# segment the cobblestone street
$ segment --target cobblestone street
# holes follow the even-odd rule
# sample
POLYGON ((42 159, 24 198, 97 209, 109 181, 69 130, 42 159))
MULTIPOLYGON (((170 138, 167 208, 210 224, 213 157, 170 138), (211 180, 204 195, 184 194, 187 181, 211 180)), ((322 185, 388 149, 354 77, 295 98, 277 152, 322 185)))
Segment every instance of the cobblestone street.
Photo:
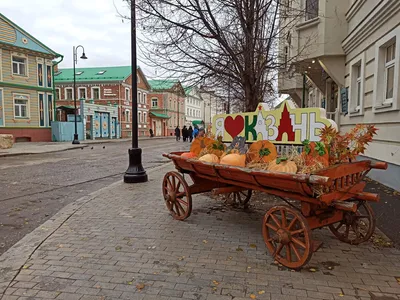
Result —
POLYGON ((253 203, 247 211, 226 206, 205 195, 193 196, 193 213, 187 220, 182 222, 172 219, 165 206, 161 192, 161 182, 165 173, 173 169, 171 164, 149 171, 151 180, 145 184, 129 185, 119 182, 92 194, 66 207, 4 254, 0 259, 0 264, 5 266, 1 271, 4 293, 2 300, 19 299, 187 299, 227 300, 256 299, 341 299, 345 300, 362 299, 400 299, 400 251, 393 248, 380 248, 369 242, 357 247, 339 242, 327 229, 313 231, 313 236, 325 244, 314 254, 308 266, 299 271, 292 271, 276 265, 266 250, 261 233, 261 221, 265 210, 277 203, 272 197, 262 203, 253 203))

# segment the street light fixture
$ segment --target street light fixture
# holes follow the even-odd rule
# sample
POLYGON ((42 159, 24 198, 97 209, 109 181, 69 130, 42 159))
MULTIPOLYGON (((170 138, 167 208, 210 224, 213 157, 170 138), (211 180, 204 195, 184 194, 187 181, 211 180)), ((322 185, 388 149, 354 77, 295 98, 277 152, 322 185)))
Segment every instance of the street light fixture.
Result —
POLYGON ((132 147, 128 150, 129 158, 129 164, 128 168, 125 173, 124 178, 124 183, 136 183, 145 182, 149 179, 142 165, 142 149, 138 147, 138 122, 137 117, 138 113, 137 104, 137 77, 136 73, 137 67, 136 40, 136 25, 135 4, 135 0, 131 0, 131 51, 132 85, 132 130, 132 147))
POLYGON ((74 138, 72 142, 72 144, 80 144, 78 136, 77 127, 77 112, 76 93, 77 95, 76 88, 76 74, 75 67, 77 63, 77 52, 78 48, 82 48, 82 54, 80 58, 81 59, 87 59, 86 54, 85 56, 85 51, 83 46, 80 45, 76 47, 74 45, 73 50, 73 71, 74 85, 73 90, 74 88, 74 114, 75 112, 74 121, 75 129, 74 138))

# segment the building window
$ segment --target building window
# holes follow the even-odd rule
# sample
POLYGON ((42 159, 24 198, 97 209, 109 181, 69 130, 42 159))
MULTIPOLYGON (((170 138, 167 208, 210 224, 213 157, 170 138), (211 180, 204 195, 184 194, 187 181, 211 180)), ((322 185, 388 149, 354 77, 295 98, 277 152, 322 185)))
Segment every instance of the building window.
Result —
POLYGON ((156 98, 152 98, 152 107, 158 107, 158 99, 156 98))
POLYGON ((143 112, 143 123, 147 123, 147 113, 145 112, 143 112))
POLYGON ((142 103, 142 93, 140 92, 138 92, 138 103, 142 103))
POLYGON ((146 104, 147 102, 147 94, 145 93, 143 93, 143 103, 146 104))
POLYGON ((399 59, 400 53, 400 27, 397 27, 375 43, 375 66, 374 75, 373 98, 373 104, 374 102, 373 110, 375 113, 384 112, 390 110, 395 110, 400 108, 399 89, 399 67, 400 63, 399 59))
POLYGON ((78 91, 78 95, 79 99, 86 99, 86 88, 79 88, 78 91))
POLYGON ((305 13, 305 20, 310 20, 315 18, 318 17, 319 5, 319 0, 306 0, 305 13))
POLYGON ((385 53, 385 66, 384 79, 385 93, 384 102, 390 102, 390 104, 393 100, 394 83, 395 63, 395 56, 396 46, 395 41, 392 41, 394 42, 387 46, 385 53))
POLYGON ((130 112, 131 111, 127 110, 125 112, 125 120, 126 122, 130 122, 130 112))
POLYGON ((65 98, 66 100, 70 100, 73 99, 73 89, 71 88, 65 88, 65 98))
POLYGON ((43 87, 44 85, 44 73, 43 64, 38 64, 37 67, 38 82, 38 86, 43 87))
POLYGON ((359 115, 363 113, 364 84, 364 80, 365 76, 364 72, 365 66, 364 68, 365 53, 362 53, 353 60, 353 63, 350 64, 350 81, 351 79, 349 90, 349 96, 350 94, 349 103, 349 111, 350 115, 359 115))
POLYGON ((13 75, 26 76, 27 74, 27 69, 26 71, 27 63, 27 59, 23 57, 12 56, 12 67, 13 75))
POLYGON ((92 99, 96 100, 100 99, 100 88, 98 87, 93 87, 92 90, 92 99))
POLYGON ((142 118, 142 114, 139 110, 138 115, 138 121, 139 123, 143 123, 142 118))
POLYGON ((61 99, 60 95, 61 97, 61 93, 60 88, 56 88, 55 94, 55 98, 57 98, 54 100, 60 100, 61 99))
POLYGON ((130 94, 130 89, 129 88, 125 88, 125 99, 126 101, 130 101, 130 97, 131 99, 130 94))
POLYGON ((29 101, 29 97, 24 95, 14 95, 14 117, 17 118, 28 118, 29 116, 28 107, 29 101))

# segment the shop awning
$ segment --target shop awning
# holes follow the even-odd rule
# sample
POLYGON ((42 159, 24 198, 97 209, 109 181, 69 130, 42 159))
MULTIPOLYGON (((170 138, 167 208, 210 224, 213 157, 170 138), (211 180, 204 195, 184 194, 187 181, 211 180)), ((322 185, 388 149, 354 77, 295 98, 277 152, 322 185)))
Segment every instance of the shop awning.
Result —
MULTIPOLYGON (((75 107, 73 106, 65 105, 61 105, 63 106, 58 106, 57 109, 75 109, 75 107)), ((80 106, 77 106, 77 110, 79 107, 80 106)))
POLYGON ((160 113, 150 112, 150 115, 155 117, 160 118, 169 119, 170 117, 168 115, 160 113))
POLYGON ((192 124, 195 125, 199 125, 204 124, 204 121, 200 120, 196 120, 192 121, 192 124))

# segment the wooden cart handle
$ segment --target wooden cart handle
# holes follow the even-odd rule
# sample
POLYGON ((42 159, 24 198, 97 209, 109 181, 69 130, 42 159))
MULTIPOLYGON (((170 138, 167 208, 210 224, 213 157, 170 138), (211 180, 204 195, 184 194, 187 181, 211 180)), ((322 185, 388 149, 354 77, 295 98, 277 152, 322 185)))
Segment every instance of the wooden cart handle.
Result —
POLYGON ((389 165, 385 162, 373 162, 375 163, 371 163, 371 168, 374 169, 379 169, 386 170, 388 166, 389 165))

